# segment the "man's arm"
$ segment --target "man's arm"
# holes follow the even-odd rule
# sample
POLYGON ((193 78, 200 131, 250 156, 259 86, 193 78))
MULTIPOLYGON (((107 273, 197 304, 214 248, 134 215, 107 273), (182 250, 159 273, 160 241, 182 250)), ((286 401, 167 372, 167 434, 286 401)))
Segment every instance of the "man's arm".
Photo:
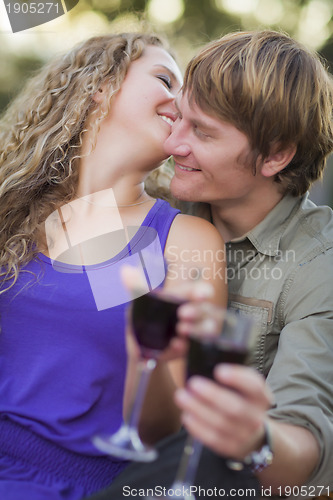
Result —
POLYGON ((267 417, 267 410, 271 403, 271 397, 264 380, 262 376, 249 367, 230 365, 219 365, 215 373, 218 384, 203 378, 193 377, 189 382, 186 390, 182 389, 177 392, 176 400, 183 412, 182 421, 189 432, 218 454, 242 461, 249 453, 260 448, 263 442, 265 430, 264 422, 268 422, 272 438, 274 454, 273 463, 261 472, 256 474, 264 487, 271 486, 273 494, 281 494, 280 488, 284 486, 303 485, 315 467, 319 457, 317 441, 309 431, 301 427, 285 424, 267 417))
MULTIPOLYGON (((333 376, 332 366, 333 362, 333 298, 333 271, 332 251, 318 256, 299 268, 292 277, 288 291, 283 297, 283 322, 277 353, 265 384, 264 378, 247 367, 228 367, 226 380, 222 367, 216 372, 217 384, 207 380, 192 380, 188 385, 188 390, 178 393, 177 402, 184 412, 183 419, 188 430, 217 452, 235 459, 242 459, 250 452, 258 448, 263 440, 264 423, 267 419, 271 430, 274 450, 273 463, 257 475, 264 486, 272 486, 276 494, 281 494, 280 487, 298 485, 332 486, 333 438, 333 402, 332 398, 333 376), (272 390, 274 406, 270 409, 270 400, 267 392, 267 386, 272 390)), ((181 331, 187 335, 193 327, 198 328, 198 311, 183 305, 181 331)), ((206 310, 205 314, 215 318, 211 311, 206 310)))
MULTIPOLYGON (((276 406, 268 411, 268 415, 280 424, 286 425, 286 433, 292 433, 294 427, 300 428, 296 437, 295 433, 296 444, 306 445, 308 441, 307 435, 311 435, 317 444, 318 460, 303 484, 318 486, 333 486, 332 464, 333 460, 333 345, 333 249, 330 248, 297 267, 289 280, 289 284, 281 298, 280 304, 282 327, 277 351, 273 364, 267 377, 267 383, 274 395, 276 406)), ((302 458, 292 466, 296 474, 301 467, 309 468, 307 460, 307 447, 302 458)), ((288 477, 288 471, 284 470, 286 477, 288 477)))

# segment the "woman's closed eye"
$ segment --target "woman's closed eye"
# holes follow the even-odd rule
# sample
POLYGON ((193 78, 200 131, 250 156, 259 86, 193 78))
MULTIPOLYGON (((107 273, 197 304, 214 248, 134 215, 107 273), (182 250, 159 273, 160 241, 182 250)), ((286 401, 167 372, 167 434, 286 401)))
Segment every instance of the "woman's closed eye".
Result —
POLYGON ((171 89, 172 87, 172 82, 170 76, 165 74, 160 74, 156 76, 159 79, 165 84, 168 89, 171 89))

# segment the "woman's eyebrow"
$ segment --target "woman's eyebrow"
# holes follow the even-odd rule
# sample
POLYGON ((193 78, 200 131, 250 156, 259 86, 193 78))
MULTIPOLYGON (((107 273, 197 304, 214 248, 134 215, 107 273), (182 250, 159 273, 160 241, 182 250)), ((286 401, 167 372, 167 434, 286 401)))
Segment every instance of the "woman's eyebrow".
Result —
POLYGON ((165 64, 155 64, 154 67, 159 67, 165 69, 170 75, 173 80, 176 81, 178 80, 176 76, 173 72, 169 67, 164 65, 165 64))

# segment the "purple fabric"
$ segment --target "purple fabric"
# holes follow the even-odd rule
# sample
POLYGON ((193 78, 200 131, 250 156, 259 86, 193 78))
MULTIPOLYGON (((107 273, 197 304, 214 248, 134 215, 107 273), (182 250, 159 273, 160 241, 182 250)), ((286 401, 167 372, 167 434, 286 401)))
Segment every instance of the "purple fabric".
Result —
MULTIPOLYGON (((126 365, 124 330, 124 316, 126 304, 101 310, 97 308, 86 272, 59 272, 52 267, 50 260, 41 254, 39 259, 31 262, 21 271, 17 282, 11 290, 0 296, 0 416, 29 430, 35 436, 64 450, 88 457, 98 457, 102 455, 91 443, 91 435, 102 433, 112 433, 120 426, 122 417, 122 403, 126 365)), ((26 446, 23 440, 20 461, 19 441, 8 437, 9 449, 0 449, 0 497, 9 500, 65 499, 72 500, 81 498, 92 491, 77 481, 77 489, 70 488, 62 474, 53 475, 52 468, 41 469, 38 464, 45 462, 41 446, 35 451, 40 462, 30 464, 24 461, 26 446), (10 442, 15 442, 15 454, 10 452, 10 442)), ((163 251, 172 221, 178 212, 163 201, 157 200, 141 225, 154 228, 158 233, 163 251)), ((118 473, 127 463, 114 460, 114 473, 118 473)), ((104 477, 98 485, 94 484, 93 491, 106 486, 104 477)), ((113 479, 111 471, 108 483, 113 479)))

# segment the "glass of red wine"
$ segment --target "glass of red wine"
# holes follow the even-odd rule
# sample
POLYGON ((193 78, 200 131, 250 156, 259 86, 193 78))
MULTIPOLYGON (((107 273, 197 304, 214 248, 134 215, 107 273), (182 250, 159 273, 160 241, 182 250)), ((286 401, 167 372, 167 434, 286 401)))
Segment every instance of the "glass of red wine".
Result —
POLYGON ((139 436, 138 427, 139 419, 150 376, 156 365, 159 357, 169 344, 170 340, 176 335, 175 331, 177 320, 177 307, 185 301, 158 289, 133 300, 131 315, 133 331, 140 349, 140 361, 138 367, 138 385, 127 416, 122 425, 116 433, 110 436, 95 436, 92 440, 98 449, 113 456, 136 461, 149 462, 157 459, 157 452, 155 448, 144 443, 139 436))
MULTIPOLYGON (((187 362, 187 378, 194 376, 201 376, 213 379, 213 373, 216 365, 222 363, 230 363, 245 364, 253 339, 253 321, 249 316, 243 315, 231 310, 224 310, 221 319, 220 329, 212 334, 206 335, 203 330, 202 334, 189 338, 189 348, 187 362)), ((197 440, 189 435, 186 441, 175 479, 168 492, 167 498, 176 498, 179 500, 196 500, 192 491, 197 469, 201 454, 202 448, 202 444, 197 440), (190 492, 183 495, 178 495, 181 492, 190 492)))

